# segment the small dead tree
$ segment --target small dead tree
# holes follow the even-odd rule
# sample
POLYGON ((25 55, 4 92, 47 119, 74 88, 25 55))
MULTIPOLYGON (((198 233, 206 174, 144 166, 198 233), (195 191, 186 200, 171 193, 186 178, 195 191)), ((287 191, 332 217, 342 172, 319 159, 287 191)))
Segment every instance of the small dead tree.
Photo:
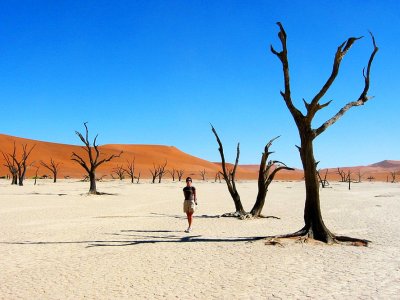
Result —
POLYGON ((183 175, 185 172, 185 171, 181 169, 176 171, 177 173, 179 183, 182 179, 183 175))
POLYGON ((176 171, 174 167, 173 169, 168 171, 170 174, 174 183, 175 180, 175 177, 176 171))
POLYGON ((353 107, 364 105, 371 97, 367 96, 370 84, 370 71, 373 60, 378 50, 374 37, 371 32, 371 37, 373 45, 373 50, 370 56, 366 70, 363 70, 364 84, 363 90, 357 100, 345 104, 337 113, 317 128, 312 128, 312 122, 317 112, 329 105, 331 101, 321 104, 320 102, 323 97, 330 88, 338 75, 341 62, 344 57, 355 42, 362 37, 357 38, 353 37, 349 38, 338 47, 335 54, 332 71, 328 79, 321 89, 313 98, 310 102, 303 100, 306 110, 306 114, 304 114, 293 104, 291 92, 290 76, 287 46, 287 36, 282 24, 278 22, 277 24, 280 28, 278 36, 281 43, 282 49, 279 53, 271 45, 271 52, 279 59, 282 64, 284 83, 284 91, 281 91, 281 95, 296 124, 299 133, 301 144, 298 148, 303 166, 305 180, 306 196, 304 214, 304 227, 297 232, 279 237, 297 237, 312 238, 326 243, 343 242, 353 244, 367 245, 369 241, 345 237, 337 236, 330 232, 323 222, 320 208, 319 185, 316 172, 316 165, 314 156, 313 141, 317 137, 344 115, 347 111, 353 107))
POLYGON ((200 175, 203 181, 207 180, 205 179, 206 171, 205 169, 204 169, 202 170, 200 170, 200 175))
POLYGON ((242 219, 252 217, 261 217, 261 213, 265 203, 265 201, 269 186, 278 172, 284 169, 289 170, 294 170, 288 167, 283 163, 278 161, 268 161, 268 156, 274 152, 268 151, 272 144, 278 137, 270 140, 266 145, 262 154, 259 171, 258 182, 258 192, 255 203, 249 214, 244 209, 238 192, 236 186, 236 181, 235 177, 240 155, 240 145, 238 142, 235 163, 232 171, 227 171, 222 143, 214 127, 211 125, 212 130, 219 146, 219 150, 221 158, 222 172, 220 172, 226 183, 230 194, 234 202, 236 211, 233 213, 224 214, 223 216, 236 216, 242 219))
POLYGON ((52 172, 53 176, 53 183, 56 183, 57 179, 57 174, 58 174, 61 163, 59 162, 55 162, 51 157, 50 159, 50 163, 48 164, 42 161, 40 161, 40 164, 52 172))
POLYGON ((328 170, 327 168, 324 176, 324 179, 322 179, 320 174, 320 170, 317 171, 317 174, 322 187, 322 188, 326 188, 324 187, 329 186, 329 181, 328 183, 327 176, 329 168, 328 170))
POLYGON ((12 184, 17 184, 17 178, 18 180, 18 184, 19 186, 23 186, 23 180, 24 182, 26 172, 28 167, 27 162, 28 158, 35 146, 34 144, 29 150, 27 144, 22 144, 22 152, 21 157, 19 160, 17 157, 16 150, 16 146, 14 142, 14 147, 12 153, 4 154, 3 152, 3 157, 5 158, 6 162, 5 166, 7 166, 12 176, 12 184))
POLYGON ((158 176, 158 183, 161 183, 162 178, 168 171, 165 169, 167 165, 167 160, 163 165, 159 165, 158 176))
POLYGON ((17 185, 18 183, 18 171, 14 161, 11 157, 15 157, 16 147, 14 142, 14 146, 13 153, 11 154, 5 154, 3 151, 2 154, 6 162, 4 165, 5 166, 8 168, 11 175, 12 182, 10 183, 13 185, 17 185))
POLYGON ((348 189, 351 190, 351 180, 352 182, 351 176, 351 172, 352 171, 348 170, 347 177, 346 177, 348 184, 348 189))
POLYGON ((34 180, 35 178, 34 183, 34 185, 36 185, 38 177, 38 173, 40 166, 35 166, 36 170, 34 180))
POLYGON ((391 183, 395 183, 396 181, 396 176, 397 172, 395 171, 391 171, 390 173, 391 179, 391 183))
POLYGON ((370 182, 376 178, 372 176, 370 176, 367 178, 369 181, 370 182))
POLYGON ((125 171, 125 170, 121 164, 121 166, 117 165, 116 168, 113 169, 113 174, 116 174, 118 179, 122 181, 124 179, 125 171))
POLYGON ((152 176, 152 183, 154 184, 156 179, 158 176, 159 168, 155 166, 154 162, 153 164, 153 169, 149 169, 150 172, 152 176))
POLYGON ((338 166, 337 171, 337 173, 340 177, 340 182, 346 182, 347 180, 347 175, 345 171, 340 169, 338 166))
POLYGON ((365 174, 360 171, 362 170, 359 170, 357 171, 358 183, 361 183, 362 182, 362 178, 364 175, 365 174))
POLYGON ((222 171, 218 171, 215 176, 215 182, 217 182, 217 179, 221 184, 221 173, 220 172, 222 171))
POLYGON ((84 123, 85 131, 85 137, 79 131, 75 131, 76 134, 85 145, 83 148, 87 155, 88 162, 81 156, 73 152, 71 159, 80 165, 87 172, 90 183, 89 194, 98 194, 96 186, 96 169, 101 165, 112 160, 112 159, 122 156, 123 151, 116 155, 114 154, 102 159, 100 158, 101 154, 99 147, 96 143, 98 135, 97 134, 93 141, 93 146, 91 146, 89 139, 89 133, 87 125, 87 122, 84 123))
POLYGON ((141 172, 139 170, 138 176, 135 178, 137 178, 137 182, 136 183, 138 184, 141 176, 141 172))
POLYGON ((135 157, 130 161, 127 160, 127 168, 124 169, 126 173, 130 176, 132 185, 134 182, 135 175, 134 177, 135 171, 135 157))

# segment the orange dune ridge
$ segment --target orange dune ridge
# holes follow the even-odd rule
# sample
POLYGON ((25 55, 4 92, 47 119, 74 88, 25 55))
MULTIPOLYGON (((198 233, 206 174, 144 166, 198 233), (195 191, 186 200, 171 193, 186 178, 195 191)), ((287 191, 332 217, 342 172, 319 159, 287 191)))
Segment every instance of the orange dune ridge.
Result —
MULTIPOLYGON (((165 170, 184 170, 183 177, 190 176, 196 179, 201 179, 200 171, 205 171, 207 180, 212 181, 219 170, 221 170, 220 163, 214 163, 188 154, 173 146, 153 145, 126 145, 109 144, 100 146, 101 159, 113 154, 118 155, 123 150, 122 156, 100 166, 97 170, 96 174, 98 178, 102 177, 111 179, 113 171, 120 166, 127 168, 129 162, 135 159, 135 175, 141 174, 141 178, 151 178, 151 170, 167 162, 165 170)), ((86 154, 82 146, 70 145, 39 141, 0 134, 0 151, 5 154, 12 153, 15 142, 17 158, 20 159, 22 152, 22 145, 27 145, 27 150, 34 146, 28 160, 27 179, 35 175, 37 167, 40 166, 38 176, 53 176, 49 170, 39 164, 41 160, 48 164, 51 158, 57 163, 61 163, 59 171, 58 178, 68 177, 73 178, 83 178, 86 174, 84 169, 70 158, 73 151, 86 160, 86 154)), ((374 180, 386 181, 387 179, 391 180, 390 172, 400 172, 400 161, 384 161, 368 166, 339 168, 346 172, 350 171, 352 180, 358 180, 358 173, 362 173, 362 180, 366 182, 368 177, 374 177, 374 180)), ((236 179, 242 180, 258 178, 259 165, 240 165, 237 169, 236 179)), ((276 175, 275 180, 303 180, 303 170, 296 169, 292 171, 283 170, 276 175)), ((339 181, 340 177, 337 173, 337 168, 329 168, 327 178, 328 180, 339 181)), ((8 168, 4 166, 5 162, 3 155, 0 155, 0 177, 9 174, 8 168)), ((326 168, 319 171, 324 178, 326 168)), ((166 174, 163 178, 171 178, 171 174, 166 174)), ((227 164, 227 168, 233 168, 233 164, 227 164)))

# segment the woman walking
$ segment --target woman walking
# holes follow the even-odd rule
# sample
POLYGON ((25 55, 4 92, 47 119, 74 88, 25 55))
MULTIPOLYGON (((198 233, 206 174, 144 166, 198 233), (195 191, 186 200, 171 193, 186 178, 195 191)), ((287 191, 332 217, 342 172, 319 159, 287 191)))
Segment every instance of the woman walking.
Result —
POLYGON ((196 208, 197 203, 196 190, 194 186, 192 186, 192 178, 187 176, 186 181, 186 185, 183 189, 184 196, 185 198, 183 206, 183 211, 186 213, 188 222, 188 228, 184 231, 188 233, 192 231, 193 214, 196 208))

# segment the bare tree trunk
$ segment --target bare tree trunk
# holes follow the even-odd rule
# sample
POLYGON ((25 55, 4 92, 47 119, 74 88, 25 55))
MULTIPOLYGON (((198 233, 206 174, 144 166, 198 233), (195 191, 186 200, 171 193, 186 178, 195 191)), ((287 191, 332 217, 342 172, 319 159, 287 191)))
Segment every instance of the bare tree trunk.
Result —
POLYGON ((90 185, 89 194, 97 194, 96 181, 96 179, 95 172, 89 172, 89 177, 90 185))

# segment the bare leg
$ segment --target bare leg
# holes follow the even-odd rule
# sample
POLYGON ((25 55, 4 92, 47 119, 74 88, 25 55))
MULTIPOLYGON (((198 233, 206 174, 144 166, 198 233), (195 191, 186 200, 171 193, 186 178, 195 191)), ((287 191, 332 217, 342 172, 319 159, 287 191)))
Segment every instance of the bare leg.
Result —
POLYGON ((190 229, 192 225, 193 217, 193 212, 187 212, 187 216, 189 228, 190 229))

